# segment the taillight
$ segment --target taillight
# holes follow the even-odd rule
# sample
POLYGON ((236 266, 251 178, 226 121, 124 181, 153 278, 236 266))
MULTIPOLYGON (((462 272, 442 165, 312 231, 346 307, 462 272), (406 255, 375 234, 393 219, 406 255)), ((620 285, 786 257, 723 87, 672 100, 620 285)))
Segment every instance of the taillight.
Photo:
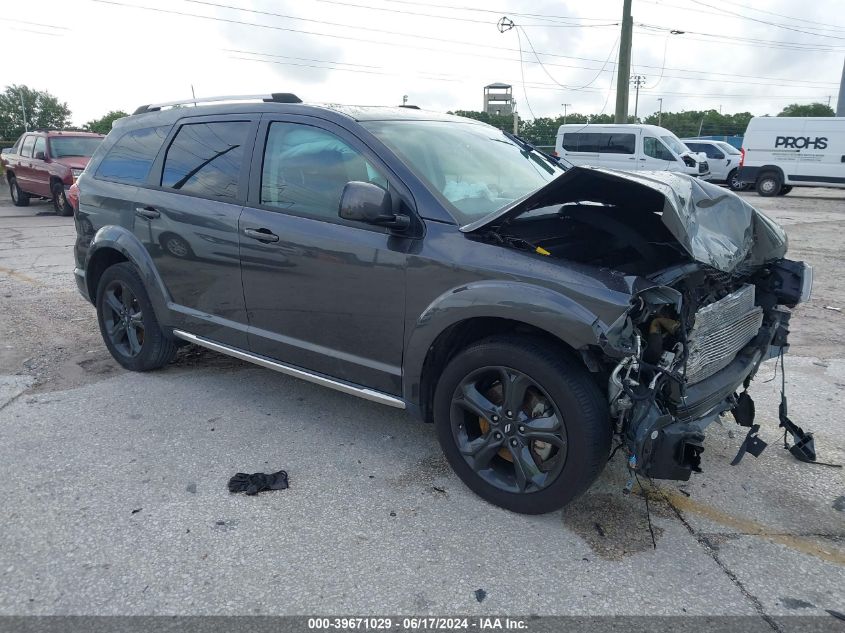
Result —
POLYGON ((745 153, 744 147, 740 149, 741 153, 741 157, 739 163, 739 167, 744 167, 745 153))
POLYGON ((78 212, 79 206, 79 190, 78 185, 75 181, 68 190, 66 194, 66 198, 76 213, 78 212))

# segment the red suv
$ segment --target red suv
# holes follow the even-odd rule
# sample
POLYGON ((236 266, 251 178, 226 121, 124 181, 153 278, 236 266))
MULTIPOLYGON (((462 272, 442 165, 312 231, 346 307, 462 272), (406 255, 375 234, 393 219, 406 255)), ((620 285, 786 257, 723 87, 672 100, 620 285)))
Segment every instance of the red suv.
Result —
POLYGON ((57 215, 71 215, 73 211, 67 197, 67 190, 81 173, 105 136, 86 132, 35 131, 24 133, 11 149, 3 150, 0 160, 6 169, 6 176, 15 206, 27 206, 31 197, 52 198, 57 215))

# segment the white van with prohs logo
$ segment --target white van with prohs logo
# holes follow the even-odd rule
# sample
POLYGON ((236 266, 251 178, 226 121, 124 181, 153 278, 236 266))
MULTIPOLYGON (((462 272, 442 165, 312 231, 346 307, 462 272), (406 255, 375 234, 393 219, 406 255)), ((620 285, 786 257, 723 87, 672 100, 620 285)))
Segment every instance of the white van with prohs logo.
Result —
POLYGON ((743 155, 738 178, 742 183, 755 183, 757 192, 763 196, 785 195, 795 186, 816 186, 845 188, 845 117, 755 117, 750 121, 743 140, 743 155))
POLYGON ((555 144, 555 154, 576 166, 587 166, 604 167, 629 171, 673 171, 708 179, 710 171, 705 155, 692 152, 671 131, 657 126, 641 124, 569 124, 559 126, 555 144))

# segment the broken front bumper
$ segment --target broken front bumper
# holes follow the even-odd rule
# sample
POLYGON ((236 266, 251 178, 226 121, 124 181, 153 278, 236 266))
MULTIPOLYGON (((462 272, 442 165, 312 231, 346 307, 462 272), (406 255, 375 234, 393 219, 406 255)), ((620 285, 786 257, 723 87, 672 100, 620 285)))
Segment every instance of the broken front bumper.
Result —
MULTIPOLYGON (((689 382, 689 374, 671 381, 661 394, 648 397, 648 391, 629 399, 629 410, 623 411, 624 402, 612 403, 611 411, 626 421, 618 425, 628 449, 628 464, 631 469, 652 478, 687 480, 693 471, 700 472, 700 455, 703 450, 704 429, 721 414, 736 407, 740 388, 747 388, 762 362, 783 353, 788 347, 790 310, 772 302, 793 306, 809 298, 812 288, 812 268, 801 262, 783 260, 777 267, 774 287, 760 286, 761 293, 756 302, 752 291, 752 309, 745 312, 739 305, 737 323, 748 321, 747 315, 757 314, 762 321, 755 334, 738 350, 730 354, 702 379, 689 382)), ((614 372, 615 384, 621 388, 621 372, 614 372)), ((725 342, 716 329, 716 342, 725 342)), ((731 308, 720 306, 724 313, 731 308)))

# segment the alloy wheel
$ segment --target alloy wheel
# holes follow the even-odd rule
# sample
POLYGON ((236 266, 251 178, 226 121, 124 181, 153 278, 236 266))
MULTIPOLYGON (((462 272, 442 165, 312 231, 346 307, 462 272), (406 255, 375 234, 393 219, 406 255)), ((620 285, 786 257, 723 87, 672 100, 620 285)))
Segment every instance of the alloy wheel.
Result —
POLYGON ((452 434, 461 455, 476 474, 488 483, 504 491, 515 493, 529 493, 544 489, 556 480, 565 463, 567 454, 567 438, 564 420, 551 398, 531 377, 511 368, 498 366, 482 368, 471 373, 460 383, 453 394, 450 416, 452 434))
POLYGON ((141 351, 144 341, 144 327, 142 310, 137 298, 127 284, 119 280, 115 280, 106 286, 103 307, 103 318, 107 335, 114 348, 123 355, 130 358, 138 355, 141 351))

